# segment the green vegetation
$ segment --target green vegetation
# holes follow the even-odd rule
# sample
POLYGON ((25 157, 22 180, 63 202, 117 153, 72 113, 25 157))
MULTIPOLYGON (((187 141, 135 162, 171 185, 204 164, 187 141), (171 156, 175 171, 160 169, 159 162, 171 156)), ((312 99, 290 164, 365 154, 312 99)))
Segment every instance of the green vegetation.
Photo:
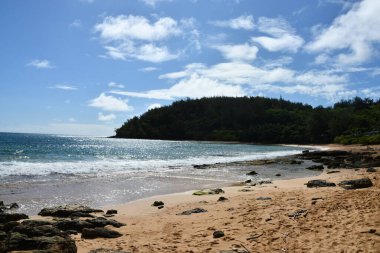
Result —
POLYGON ((122 138, 181 140, 197 140, 232 141, 262 143, 330 143, 335 142, 345 144, 358 143, 369 144, 380 143, 380 100, 364 99, 357 97, 351 100, 343 100, 330 107, 325 108, 320 106, 315 108, 301 103, 295 103, 281 99, 272 99, 260 97, 244 97, 240 98, 222 97, 212 97, 214 98, 191 99, 176 101, 172 105, 150 110, 139 117, 134 117, 123 124, 116 132, 116 137, 122 138))

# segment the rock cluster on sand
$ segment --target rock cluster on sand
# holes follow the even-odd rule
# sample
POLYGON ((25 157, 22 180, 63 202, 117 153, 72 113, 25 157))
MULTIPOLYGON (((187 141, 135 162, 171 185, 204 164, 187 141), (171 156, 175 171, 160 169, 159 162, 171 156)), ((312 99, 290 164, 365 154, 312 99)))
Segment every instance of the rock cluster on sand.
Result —
MULTIPOLYGON (((70 234, 82 233, 82 238, 89 239, 100 238, 116 238, 122 235, 118 232, 104 227, 111 226, 118 228, 126 225, 111 219, 107 219, 103 217, 96 217, 91 214, 104 211, 83 206, 74 205, 76 206, 64 206, 49 208, 45 208, 39 213, 42 215, 55 217, 54 221, 38 220, 29 220, 28 215, 17 213, 0 213, 0 252, 20 251, 37 252, 46 252, 76 253, 77 249, 74 241, 70 236, 70 234), (19 222, 24 219, 26 220, 19 222)), ((114 209, 113 213, 118 212, 114 209)))
POLYGON ((329 150, 327 151, 323 151, 305 152, 301 154, 296 156, 300 159, 311 160, 317 163, 321 163, 327 166, 327 168, 357 168, 380 167, 380 156, 376 155, 376 152, 371 152, 371 151, 352 153, 352 152, 337 150, 329 150))

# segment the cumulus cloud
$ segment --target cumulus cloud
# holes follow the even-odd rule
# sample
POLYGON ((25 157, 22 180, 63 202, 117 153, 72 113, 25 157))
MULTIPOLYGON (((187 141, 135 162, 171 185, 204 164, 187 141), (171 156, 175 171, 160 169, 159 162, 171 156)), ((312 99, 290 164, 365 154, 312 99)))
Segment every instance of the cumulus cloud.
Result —
POLYGON ((324 63, 329 61, 335 64, 342 65, 356 65, 364 63, 368 61, 373 57, 375 49, 374 45, 380 42, 380 15, 378 14, 380 11, 380 1, 376 0, 364 0, 357 3, 346 13, 336 18, 330 26, 324 29, 320 30, 312 42, 311 42, 305 47, 311 52, 315 52, 320 53, 317 58, 316 63, 324 63))
POLYGON ((232 96, 234 97, 247 95, 246 94, 243 89, 239 86, 221 83, 221 82, 194 73, 190 76, 181 80, 177 83, 168 89, 163 89, 151 90, 144 92, 113 91, 111 93, 128 96, 144 98, 156 99, 173 100, 177 98, 182 98, 186 97, 193 98, 209 97, 218 96, 232 96))
POLYGON ((258 49, 256 46, 252 46, 246 43, 247 44, 227 45, 219 45, 213 46, 213 48, 221 52, 224 58, 228 60, 237 61, 251 61, 255 59, 258 51, 258 49))
POLYGON ((111 121, 115 119, 116 119, 116 115, 112 113, 110 114, 104 114, 100 112, 98 114, 98 120, 101 121, 111 121))
POLYGON ((253 17, 250 15, 243 15, 233 19, 225 20, 214 21, 210 22, 212 24, 219 27, 225 27, 233 29, 238 29, 253 30, 255 26, 253 17))
POLYGON ((258 30, 263 33, 270 35, 271 36, 262 36, 252 37, 252 41, 257 43, 269 51, 275 52, 276 51, 286 51, 295 53, 304 44, 304 40, 300 36, 296 35, 295 31, 285 19, 279 18, 272 18, 260 17, 258 21, 258 30))
POLYGON ((43 60, 35 59, 37 60, 34 60, 28 63, 27 66, 36 67, 34 68, 43 69, 51 69, 56 67, 52 65, 51 62, 45 59, 43 60))
POLYGON ((129 111, 133 110, 133 107, 129 106, 127 100, 123 100, 115 97, 106 95, 105 93, 101 93, 98 97, 91 100, 90 101, 88 105, 92 107, 100 108, 101 109, 105 111, 129 111))
MULTIPOLYGON (((167 89, 150 90, 142 92, 120 91, 116 91, 110 92, 115 94, 135 97, 155 99, 163 99, 170 100, 187 97, 193 98, 217 96, 239 96, 276 93, 297 94, 319 97, 334 101, 355 95, 358 92, 347 88, 349 81, 349 76, 325 71, 311 70, 304 72, 300 72, 287 68, 282 65, 265 65, 260 67, 244 62, 226 62, 208 66, 201 63, 195 63, 187 65, 184 69, 180 71, 163 74, 159 78, 175 81, 174 85, 167 89)), ((284 59, 284 61, 289 61, 289 59, 284 59)))
POLYGON ((95 25, 94 29, 104 44, 106 51, 106 56, 113 59, 120 60, 135 59, 157 63, 172 60, 178 58, 189 46, 200 50, 199 38, 199 34, 195 27, 195 21, 192 19, 184 19, 177 21, 169 17, 162 17, 153 22, 142 16, 123 15, 117 16, 109 16, 104 18, 103 21, 95 25), (173 50, 168 48, 167 43, 169 39, 178 38, 185 41, 183 48, 177 48, 174 53, 173 50))

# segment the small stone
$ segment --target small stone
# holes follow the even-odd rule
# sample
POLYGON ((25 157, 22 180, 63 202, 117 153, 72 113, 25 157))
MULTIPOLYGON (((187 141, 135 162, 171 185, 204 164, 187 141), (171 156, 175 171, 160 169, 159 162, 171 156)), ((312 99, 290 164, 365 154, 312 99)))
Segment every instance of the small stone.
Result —
POLYGON ((114 209, 109 209, 111 210, 107 210, 106 214, 109 214, 107 215, 112 214, 117 214, 118 212, 118 211, 114 209))
POLYGON ((162 206, 164 205, 164 202, 160 201, 153 201, 155 202, 151 205, 155 207, 162 206))
POLYGON ((229 199, 227 198, 222 196, 218 198, 220 199, 216 200, 219 202, 227 201, 229 199))
POLYGON ((162 205, 157 207, 159 208, 157 209, 161 209, 165 207, 162 205))
POLYGON ((252 180, 250 179, 248 180, 247 180, 243 183, 248 184, 252 182, 252 180))
POLYGON ((272 198, 268 197, 259 197, 255 200, 272 200, 272 198))
POLYGON ((330 171, 328 171, 327 174, 341 173, 339 172, 341 171, 334 170, 330 171))
POLYGON ((375 168, 369 168, 365 171, 369 173, 373 173, 377 171, 375 168))
POLYGON ((280 177, 282 175, 279 173, 274 175, 277 177, 280 177))
POLYGON ((193 208, 195 209, 188 210, 178 214, 176 215, 190 215, 194 213, 202 213, 207 212, 207 210, 200 208, 193 208))
POLYGON ((246 173, 246 175, 250 175, 251 176, 259 174, 255 171, 251 171, 251 172, 246 173))
POLYGON ((216 230, 218 231, 214 231, 213 236, 213 238, 220 238, 225 236, 224 232, 222 231, 216 230))

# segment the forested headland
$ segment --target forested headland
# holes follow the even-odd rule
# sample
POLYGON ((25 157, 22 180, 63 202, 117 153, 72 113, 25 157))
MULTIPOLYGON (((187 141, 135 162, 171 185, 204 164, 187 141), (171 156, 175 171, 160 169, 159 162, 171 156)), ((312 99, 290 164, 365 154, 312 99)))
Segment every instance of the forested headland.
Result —
POLYGON ((131 118, 116 130, 116 138, 156 139, 171 140, 195 140, 248 142, 257 143, 296 143, 300 144, 313 143, 317 144, 328 143, 353 144, 357 143, 366 144, 380 144, 380 98, 376 101, 371 99, 358 97, 348 100, 343 100, 330 107, 319 106, 314 108, 306 104, 292 102, 281 99, 276 99, 260 97, 211 97, 213 98, 189 99, 177 101, 170 105, 152 109, 138 117, 131 118))

